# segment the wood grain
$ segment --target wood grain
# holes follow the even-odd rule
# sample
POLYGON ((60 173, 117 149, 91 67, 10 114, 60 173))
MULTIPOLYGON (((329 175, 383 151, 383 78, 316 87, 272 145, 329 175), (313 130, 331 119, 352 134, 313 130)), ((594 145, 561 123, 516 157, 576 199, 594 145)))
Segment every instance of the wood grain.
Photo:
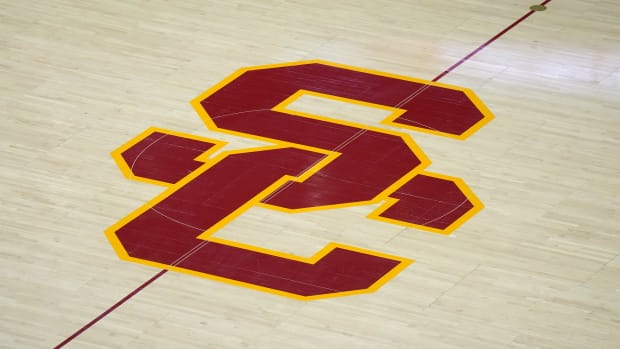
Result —
MULTIPOLYGON (((421 348, 620 348, 620 120, 620 5, 613 1, 567 0, 550 2, 546 11, 537 12, 440 80, 446 83, 472 88, 495 115, 495 119, 465 141, 409 132, 433 162, 428 170, 464 179, 487 207, 449 237, 364 219, 376 206, 364 206, 292 215, 256 207, 217 233, 221 237, 309 257, 331 240, 417 260, 374 294, 304 302, 170 271, 65 346, 71 348, 421 348)), ((154 275, 160 270, 119 260, 102 231, 159 193, 163 188, 124 179, 109 153, 152 125, 230 142, 227 150, 258 145, 256 141, 207 131, 188 102, 241 67, 310 59, 321 59, 430 80, 529 11, 530 0, 481 1, 284 1, 113 1, 87 2, 68 0, 29 2, 0 0, 0 68, 2 72, 0 100, 0 256, 4 265, 1 285, 0 348, 47 348, 55 346, 154 275)), ((337 105, 306 99, 302 108, 347 117, 337 105)), ((378 111, 356 109, 351 121, 371 119, 378 111)))

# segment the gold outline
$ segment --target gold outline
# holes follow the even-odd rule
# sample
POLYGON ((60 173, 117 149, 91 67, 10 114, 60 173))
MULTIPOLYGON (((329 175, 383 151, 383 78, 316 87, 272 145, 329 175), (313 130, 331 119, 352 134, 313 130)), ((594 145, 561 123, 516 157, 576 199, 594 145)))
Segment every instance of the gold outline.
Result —
MULTIPOLYGON (((379 215, 399 201, 400 200, 387 196, 382 198, 386 202, 366 216, 368 218, 389 223, 417 229, 434 233, 445 235, 449 235, 478 212, 484 208, 484 205, 462 179, 455 177, 424 171, 417 174, 427 175, 425 176, 447 180, 452 182, 456 185, 473 207, 444 229, 439 229, 406 222, 385 217, 379 215)), ((398 181, 404 185, 406 181, 402 182, 398 181)), ((397 189, 401 186, 399 185, 397 189)))
POLYGON ((135 175, 129 165, 122 156, 123 153, 150 135, 155 132, 201 141, 213 144, 215 145, 193 159, 195 161, 204 162, 208 161, 207 158, 224 147, 227 143, 227 142, 180 132, 154 127, 150 127, 118 148, 111 152, 111 155, 124 176, 131 180, 141 181, 146 183, 163 186, 169 186, 173 184, 156 180, 155 180, 135 175))
MULTIPOLYGON (((174 184, 142 178, 134 175, 129 167, 122 157, 122 153, 154 132, 184 136, 185 134, 154 127, 151 127, 117 149, 112 152, 112 156, 126 177, 150 183, 168 186, 164 191, 122 219, 106 229, 105 234, 108 240, 121 259, 160 268, 208 278, 254 289, 268 292, 302 300, 309 300, 373 292, 378 289, 414 260, 336 243, 329 243, 314 255, 309 258, 279 252, 220 238, 210 237, 217 231, 270 194, 289 180, 300 181, 307 179, 340 154, 336 152, 281 141, 277 145, 227 151, 221 153, 211 159, 205 159, 205 154, 213 154, 215 146, 194 159, 207 162, 174 184), (353 291, 339 292, 313 296, 304 296, 239 281, 197 271, 129 256, 121 242, 116 235, 116 231, 160 202, 225 158, 230 155, 274 149, 280 149, 284 147, 291 147, 326 154, 327 156, 308 170, 298 177, 285 175, 214 225, 196 237, 198 239, 216 242, 223 244, 303 262, 313 264, 337 247, 370 255, 398 261, 400 263, 366 289, 353 291)), ((192 139, 211 141, 207 138, 195 136, 191 136, 192 139)), ((219 142, 218 147, 225 146, 226 142, 219 142)))
MULTIPOLYGON (((494 115, 491 112, 476 94, 471 89, 429 81, 426 84, 454 90, 462 91, 481 113, 483 117, 467 129, 466 131, 459 135, 414 126, 396 122, 394 120, 403 114, 391 115, 381 121, 381 123, 390 126, 408 129, 429 134, 460 140, 464 140, 483 127, 492 120, 494 119, 494 115)), ((402 109, 403 113, 407 109, 402 109)))
MULTIPOLYGON (((460 135, 456 135, 439 131, 393 122, 396 118, 406 112, 406 109, 399 108, 369 103, 337 96, 327 95, 322 95, 322 97, 368 106, 369 105, 379 108, 400 110, 400 113, 395 113, 383 119, 380 123, 394 127, 402 128, 454 139, 463 140, 469 137, 494 119, 494 115, 476 94, 471 89, 454 85, 389 73, 322 60, 306 60, 286 63, 272 64, 248 67, 239 69, 229 76, 191 101, 192 106, 199 114, 209 129, 216 130, 217 128, 209 117, 205 118, 201 111, 200 101, 204 99, 218 90, 244 73, 249 71, 288 67, 309 64, 321 64, 339 68, 402 80, 454 90, 461 91, 465 94, 481 113, 484 116, 460 135)), ((336 120, 342 124, 354 126, 356 124, 341 120, 336 120)), ((321 95, 320 93, 309 91, 310 94, 321 95)), ((239 135, 231 131, 226 133, 239 135)), ((217 132, 226 132, 219 129, 217 132)))
POLYGON ((461 179, 423 171, 431 162, 409 134, 287 109, 288 106, 300 97, 307 94, 340 101, 392 111, 392 114, 379 123, 458 139, 465 139, 491 120, 493 116, 483 103, 471 90, 450 85, 334 63, 321 60, 309 60, 296 62, 241 68, 192 100, 191 105, 210 131, 270 142, 275 145, 223 152, 211 159, 207 158, 223 147, 227 142, 151 127, 112 152, 112 156, 124 175, 128 178, 152 184, 168 186, 167 189, 104 231, 106 236, 121 259, 225 282, 236 285, 302 300, 310 300, 374 292, 414 261, 410 259, 331 242, 309 258, 279 252, 220 238, 210 237, 213 233, 254 205, 264 206, 280 211, 289 212, 303 212, 371 204, 385 200, 385 203, 368 215, 368 218, 431 232, 448 235, 481 209, 483 205, 461 179), (366 73, 463 91, 483 114, 483 118, 461 135, 455 135, 434 131, 393 122, 396 118, 404 113, 404 109, 370 103, 301 89, 271 109, 290 114, 394 135, 402 138, 422 163, 406 174, 371 200, 366 201, 293 210, 260 203, 265 197, 290 180, 302 182, 339 156, 337 152, 219 128, 203 108, 200 102, 248 71, 301 65, 317 63, 366 73), (306 297, 278 290, 169 265, 154 262, 129 256, 114 232, 158 203, 226 157, 233 154, 273 149, 278 149, 283 147, 292 147, 325 154, 327 156, 298 177, 288 175, 284 176, 216 224, 196 237, 197 238, 312 264, 316 262, 337 247, 362 253, 399 261, 398 265, 366 289, 306 297), (420 173, 453 181, 474 206, 473 208, 444 230, 426 227, 381 217, 378 215, 399 200, 388 197, 393 192, 416 175, 420 173), (216 145, 194 159, 205 163, 177 183, 172 184, 141 177, 135 176, 120 154, 153 132, 159 132, 213 143, 216 145))

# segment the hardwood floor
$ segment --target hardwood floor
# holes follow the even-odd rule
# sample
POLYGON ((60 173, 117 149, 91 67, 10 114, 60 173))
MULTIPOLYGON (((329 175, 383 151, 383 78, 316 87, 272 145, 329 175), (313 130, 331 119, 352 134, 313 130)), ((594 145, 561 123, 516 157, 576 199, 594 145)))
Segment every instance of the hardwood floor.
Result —
POLYGON ((493 41, 489 40, 526 14, 535 2, 522 0, 376 1, 114 1, 86 2, 67 0, 32 2, 0 0, 0 69, 2 73, 0 101, 0 255, 4 264, 0 289, 0 348, 117 348, 469 348, 620 348, 620 72, 620 4, 613 1, 556 0, 546 3, 547 10, 533 13, 493 41), (448 235, 367 218, 382 202, 292 214, 256 204, 214 233, 213 239, 307 260, 331 242, 413 261, 373 292, 307 301, 171 270, 139 289, 163 269, 121 259, 103 232, 164 191, 167 187, 126 179, 110 154, 150 126, 228 143, 220 152, 272 145, 268 140, 209 130, 189 102, 241 68, 317 59, 402 76, 472 89, 495 117, 465 140, 380 123, 388 114, 385 109, 306 95, 288 108, 409 135, 431 163, 424 171, 462 179, 485 207, 448 235))

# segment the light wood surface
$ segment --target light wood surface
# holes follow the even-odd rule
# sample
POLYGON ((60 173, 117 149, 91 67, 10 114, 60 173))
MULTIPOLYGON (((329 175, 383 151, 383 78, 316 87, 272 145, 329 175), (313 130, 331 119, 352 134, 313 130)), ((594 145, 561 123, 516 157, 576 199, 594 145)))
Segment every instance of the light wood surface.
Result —
MULTIPOLYGON (((375 293, 305 302, 170 271, 67 345, 71 348, 620 348, 620 4, 614 1, 553 0, 545 12, 537 12, 440 81, 473 89, 495 115, 495 119, 465 141, 409 132, 433 162, 429 170, 464 179, 486 207, 449 237, 365 219, 375 205, 291 215, 256 207, 217 233, 221 237, 308 257, 332 240, 417 260, 375 293)), ((162 191, 161 187, 124 179, 109 153, 151 125, 231 142, 227 150, 257 145, 254 141, 207 131, 188 102, 239 68, 280 62, 319 59, 430 80, 527 12, 533 2, 520 0, 414 1, 86 1, 54 0, 35 2, 0 0, 0 194, 0 251, 3 264, 0 307, 0 348, 52 348, 158 272, 155 268, 119 260, 102 231, 162 191)), ((380 111, 307 98, 299 101, 296 107, 365 123, 382 115, 380 111)))

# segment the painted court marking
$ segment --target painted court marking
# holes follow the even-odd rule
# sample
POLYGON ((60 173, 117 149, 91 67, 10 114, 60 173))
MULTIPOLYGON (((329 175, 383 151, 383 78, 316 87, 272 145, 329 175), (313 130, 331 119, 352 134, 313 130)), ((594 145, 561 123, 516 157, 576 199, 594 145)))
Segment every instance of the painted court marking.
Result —
MULTIPOLYGON (((55 347, 55 349, 63 347, 116 309, 165 274, 169 270, 163 269, 117 302, 64 340, 55 347)), ((524 15, 511 24, 451 66, 435 77, 432 81, 436 82, 464 63, 505 34, 533 14, 537 10, 533 9, 524 15)), ((426 89, 430 85, 427 85, 415 91, 395 106, 402 105, 410 101, 426 89)), ((200 249, 205 244, 209 241, 204 241, 188 251, 183 257, 187 258, 191 254, 200 249)), ((546 0, 537 6, 543 6, 551 2, 551 0, 546 0)), ((178 259, 175 263, 181 262, 178 259)))

